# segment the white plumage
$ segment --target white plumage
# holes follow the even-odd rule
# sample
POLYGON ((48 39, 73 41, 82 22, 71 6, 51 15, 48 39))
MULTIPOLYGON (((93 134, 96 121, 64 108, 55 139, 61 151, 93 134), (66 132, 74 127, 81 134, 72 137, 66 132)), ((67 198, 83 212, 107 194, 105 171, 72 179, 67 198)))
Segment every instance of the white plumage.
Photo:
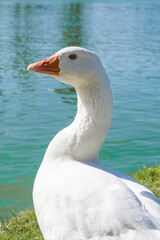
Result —
POLYGON ((101 165, 98 160, 98 154, 102 144, 110 127, 112 116, 112 97, 109 80, 99 58, 92 52, 86 49, 75 47, 69 47, 61 50, 51 57, 38 63, 29 66, 27 70, 45 73, 53 76, 60 81, 74 86, 77 92, 78 98, 78 109, 77 114, 72 124, 57 134, 53 139, 49 145, 37 174, 34 185, 33 196, 35 210, 39 225, 45 240, 160 240, 160 202, 152 192, 145 187, 128 176, 108 169, 101 165))

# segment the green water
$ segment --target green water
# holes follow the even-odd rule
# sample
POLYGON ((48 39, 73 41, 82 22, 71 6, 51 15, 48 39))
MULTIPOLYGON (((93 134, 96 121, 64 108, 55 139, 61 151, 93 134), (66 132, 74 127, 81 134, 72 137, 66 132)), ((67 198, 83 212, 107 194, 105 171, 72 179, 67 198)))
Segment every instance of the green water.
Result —
POLYGON ((41 60, 51 55, 64 46, 76 45, 88 48, 96 52, 102 60, 111 82, 114 100, 114 111, 112 127, 100 153, 100 159, 107 167, 123 172, 133 172, 143 165, 149 166, 160 162, 160 38, 160 4, 156 1, 118 1, 73 1, 46 1, 30 1, 24 0, 19 3, 15 1, 0 1, 0 53, 1 57, 0 70, 0 198, 0 216, 10 215, 12 209, 18 211, 32 204, 32 187, 35 175, 43 157, 46 147, 57 132, 72 122, 76 112, 76 95, 73 88, 65 85, 46 75, 27 72, 26 68, 28 64, 41 60))

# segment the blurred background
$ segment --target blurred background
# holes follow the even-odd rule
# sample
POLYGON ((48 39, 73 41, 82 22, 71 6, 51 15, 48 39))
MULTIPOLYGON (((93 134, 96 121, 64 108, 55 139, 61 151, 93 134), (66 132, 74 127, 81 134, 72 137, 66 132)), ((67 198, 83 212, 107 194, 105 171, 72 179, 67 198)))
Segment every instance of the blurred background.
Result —
POLYGON ((49 143, 56 133, 71 123, 76 113, 76 93, 72 87, 65 85, 46 75, 27 72, 26 68, 30 63, 38 61, 50 56, 60 49, 67 46, 81 46, 92 50, 98 54, 106 69, 111 82, 114 100, 114 111, 111 129, 100 152, 100 159, 102 163, 112 169, 132 174, 144 165, 149 166, 160 162, 160 50, 160 1, 149 0, 129 1, 86 1, 55 0, 44 1, 38 0, 0 1, 0 53, 1 57, 0 72, 0 216, 10 216, 12 209, 16 212, 32 205, 32 189, 34 178, 49 143))

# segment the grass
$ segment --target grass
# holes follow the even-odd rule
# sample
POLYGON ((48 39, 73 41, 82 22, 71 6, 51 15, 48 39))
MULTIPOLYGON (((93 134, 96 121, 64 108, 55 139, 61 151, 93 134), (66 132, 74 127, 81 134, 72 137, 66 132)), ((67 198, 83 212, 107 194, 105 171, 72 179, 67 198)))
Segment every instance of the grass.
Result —
MULTIPOLYGON (((0 235, 0 239, 3 240, 43 240, 43 238, 39 229, 35 214, 33 209, 27 209, 24 211, 20 212, 16 217, 14 214, 10 221, 1 220, 0 235)), ((134 177, 135 179, 145 185, 160 199, 160 165, 155 166, 157 167, 152 167, 146 168, 148 167, 143 167, 143 169, 138 171, 134 177)))
POLYGON ((21 212, 16 216, 14 215, 11 219, 10 221, 1 221, 0 235, 0 239, 3 240, 43 240, 43 238, 39 229, 35 214, 33 209, 26 209, 26 210, 21 212))
POLYGON ((157 167, 152 167, 146 168, 148 167, 143 167, 143 169, 138 171, 134 177, 135 179, 141 183, 146 185, 146 187, 148 187, 160 200, 160 165, 155 166, 157 167))

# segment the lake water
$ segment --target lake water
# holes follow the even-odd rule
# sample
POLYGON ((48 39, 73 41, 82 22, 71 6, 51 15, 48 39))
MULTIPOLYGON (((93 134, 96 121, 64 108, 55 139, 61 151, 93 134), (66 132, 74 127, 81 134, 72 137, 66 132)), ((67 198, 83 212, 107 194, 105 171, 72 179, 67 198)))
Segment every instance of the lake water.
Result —
POLYGON ((1 57, 0 72, 0 216, 6 216, 11 214, 12 209, 17 212, 26 207, 32 205, 32 187, 35 176, 48 144, 57 132, 71 123, 76 113, 76 94, 72 87, 65 85, 46 75, 27 72, 26 69, 28 64, 44 59, 63 47, 74 45, 85 47, 95 51, 101 58, 111 81, 114 100, 114 113, 111 129, 100 153, 101 162, 110 168, 123 172, 135 172, 140 167, 153 165, 160 162, 160 4, 156 1, 58 1, 31 1, 23 0, 21 4, 15 1, 0 1, 0 53, 1 57))

